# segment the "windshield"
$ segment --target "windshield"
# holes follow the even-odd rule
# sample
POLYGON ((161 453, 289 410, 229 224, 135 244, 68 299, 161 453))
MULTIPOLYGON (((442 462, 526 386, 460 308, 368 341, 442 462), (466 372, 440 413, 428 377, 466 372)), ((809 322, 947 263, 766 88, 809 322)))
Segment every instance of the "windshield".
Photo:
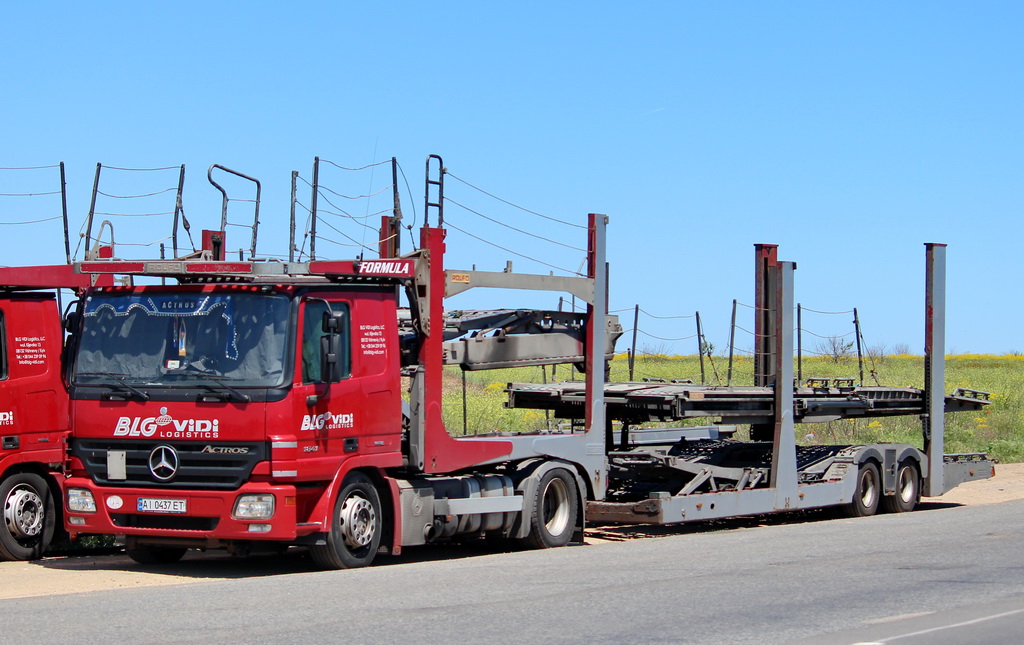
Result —
POLYGON ((166 386, 187 385, 189 381, 230 383, 230 387, 273 387, 283 381, 290 302, 287 297, 253 293, 162 293, 156 294, 99 293, 86 298, 83 314, 83 326, 73 380, 79 385, 120 383, 124 384, 166 386))

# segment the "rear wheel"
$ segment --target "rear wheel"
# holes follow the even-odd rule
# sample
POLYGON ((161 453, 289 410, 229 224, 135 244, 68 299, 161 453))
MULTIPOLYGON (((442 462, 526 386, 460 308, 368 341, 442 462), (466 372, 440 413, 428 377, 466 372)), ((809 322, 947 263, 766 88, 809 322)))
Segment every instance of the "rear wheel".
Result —
POLYGON ((552 469, 542 476, 538 485, 536 495, 531 508, 523 511, 530 513, 530 533, 521 541, 527 546, 533 548, 547 548, 567 545, 575 529, 578 509, 578 493, 574 475, 563 469, 552 469))
POLYGON ((872 462, 867 462, 859 466, 857 477, 857 484, 853 499, 845 508, 846 514, 851 517, 861 517, 874 515, 878 508, 881 495, 880 477, 879 470, 876 464, 872 462))
POLYGON ((40 558, 52 540, 55 528, 55 506, 51 492, 46 482, 41 476, 31 473, 18 473, 7 478, 0 485, 0 503, 2 503, 3 525, 0 529, 0 558, 10 560, 30 560, 40 558))
POLYGON ((178 562, 185 554, 188 548, 182 547, 148 547, 132 547, 126 548, 126 552, 129 557, 136 562, 142 564, 168 564, 178 562))
POLYGON ((328 534, 325 545, 315 545, 309 548, 312 558, 319 567, 326 569, 343 569, 367 566, 373 561, 379 547, 383 529, 381 504, 378 492, 370 479, 361 473, 353 473, 347 477, 338 496, 332 520, 332 527, 328 534))
POLYGON ((894 495, 883 497, 881 501, 882 507, 886 512, 909 512, 915 508, 920 499, 920 476, 918 467, 913 461, 909 460, 900 463, 897 473, 896 491, 894 495))

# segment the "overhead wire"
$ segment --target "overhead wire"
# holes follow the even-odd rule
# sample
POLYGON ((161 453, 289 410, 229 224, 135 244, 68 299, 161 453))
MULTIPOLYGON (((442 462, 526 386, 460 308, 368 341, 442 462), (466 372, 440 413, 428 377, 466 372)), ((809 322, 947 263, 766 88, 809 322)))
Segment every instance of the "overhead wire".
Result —
POLYGON ((662 320, 677 319, 689 319, 696 318, 696 315, 692 314, 688 315, 668 316, 660 316, 652 314, 646 311, 642 307, 638 310, 643 313, 649 317, 662 320))
POLYGON ((168 170, 180 170, 181 166, 146 168, 133 168, 109 166, 105 165, 101 167, 105 169, 122 171, 141 172, 148 172, 168 170))
POLYGON ((0 222, 0 225, 9 226, 40 223, 51 221, 59 220, 63 219, 62 216, 55 216, 55 217, 33 220, 13 222, 0 222))
POLYGON ((856 332, 850 331, 845 334, 837 335, 820 335, 810 331, 805 328, 801 328, 800 331, 801 331, 817 338, 827 340, 832 339, 836 339, 845 338, 855 333, 856 332))
POLYGON ((586 253, 586 249, 581 248, 566 244, 523 230, 500 221, 483 214, 447 197, 446 196, 445 201, 453 204, 489 221, 528 236, 575 251, 586 253))
POLYGON ((360 171, 372 168, 378 166, 390 163, 390 159, 378 162, 374 162, 360 167, 355 167, 353 168, 342 166, 337 163, 327 159, 320 158, 320 161, 331 165, 342 170, 349 171, 360 171))
POLYGON ((157 217, 161 215, 173 215, 175 211, 169 211, 162 213, 105 213, 98 211, 94 211, 92 215, 102 215, 105 217, 157 217))
MULTIPOLYGON (((680 341, 692 339, 697 337, 697 334, 693 334, 688 336, 675 338, 668 338, 657 336, 653 334, 648 333, 641 329, 635 330, 642 335, 659 340, 666 341, 680 341)), ((631 329, 626 331, 632 331, 631 329)))
POLYGON ((565 225, 586 230, 588 227, 549 216, 525 208, 486 191, 464 180, 448 171, 446 171, 446 175, 460 182, 473 189, 501 202, 520 210, 545 219, 565 225))
POLYGON ((154 196, 167 193, 168 192, 177 192, 177 187, 172 187, 152 193, 132 195, 117 195, 104 192, 97 189, 96 193, 106 197, 118 199, 127 199, 142 198, 154 196))
POLYGON ((820 311, 808 308, 801 305, 801 311, 814 313, 818 314, 829 315, 837 315, 852 314, 854 310, 840 311, 820 311))
POLYGON ((0 197, 30 197, 52 195, 61 194, 62 191, 48 191, 50 192, 30 193, 0 193, 0 197))
POLYGON ((540 264, 559 271, 573 275, 582 276, 583 274, 570 269, 566 269, 514 251, 468 232, 454 225, 449 221, 445 221, 446 226, 485 244, 489 245, 521 258, 540 264))
POLYGON ((397 167, 402 176, 405 183, 408 196, 413 209, 413 224, 407 226, 407 230, 409 231, 411 243, 414 250, 416 249, 416 243, 415 238, 412 232, 418 220, 418 216, 411 189, 409 185, 408 180, 400 163, 396 162, 397 167))

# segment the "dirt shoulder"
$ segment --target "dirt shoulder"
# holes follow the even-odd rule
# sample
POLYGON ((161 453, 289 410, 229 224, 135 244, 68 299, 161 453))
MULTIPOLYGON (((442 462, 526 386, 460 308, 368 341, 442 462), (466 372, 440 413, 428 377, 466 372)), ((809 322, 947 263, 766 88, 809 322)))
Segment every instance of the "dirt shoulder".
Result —
POLYGON ((995 478, 964 483, 939 498, 929 498, 943 502, 966 505, 987 504, 1019 499, 1024 499, 1024 462, 1015 464, 997 464, 995 478))
MULTIPOLYGON (((235 559, 218 552, 190 553, 182 562, 171 565, 143 567, 123 555, 45 558, 36 562, 0 562, 0 577, 4 582, 0 591, 0 599, 6 599, 63 594, 86 593, 94 591, 192 583, 204 580, 222 580, 234 578, 307 572, 312 569, 305 556, 292 554, 274 558, 260 558, 257 562, 235 559)), ((966 483, 939 498, 930 498, 944 503, 964 505, 991 504, 1024 498, 1024 464, 999 464, 994 478, 966 483)), ((628 539, 629 531, 616 531, 614 535, 601 528, 588 531, 587 542, 591 544, 628 539)), ((644 536, 679 534, 679 527, 658 527, 656 531, 649 529, 642 532, 644 536)))

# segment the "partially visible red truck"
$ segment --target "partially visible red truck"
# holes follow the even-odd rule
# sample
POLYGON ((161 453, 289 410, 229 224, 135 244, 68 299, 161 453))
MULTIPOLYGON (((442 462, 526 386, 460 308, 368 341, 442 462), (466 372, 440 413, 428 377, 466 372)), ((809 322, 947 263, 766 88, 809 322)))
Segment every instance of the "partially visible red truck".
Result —
POLYGON ((50 294, 28 293, 1 293, 0 298, 0 443, 0 498, 3 504, 3 526, 0 532, 0 558, 11 560, 26 560, 40 557, 53 539, 60 507, 60 487, 57 475, 64 463, 68 429, 68 399, 61 372, 62 330, 54 296, 50 294))
POLYGON ((64 333, 54 288, 83 288, 92 283, 87 277, 73 273, 71 265, 0 268, 0 501, 3 513, 3 524, 0 528, 0 559, 25 560, 40 558, 63 523, 60 500, 69 429, 68 394, 64 379, 62 358, 64 333))

